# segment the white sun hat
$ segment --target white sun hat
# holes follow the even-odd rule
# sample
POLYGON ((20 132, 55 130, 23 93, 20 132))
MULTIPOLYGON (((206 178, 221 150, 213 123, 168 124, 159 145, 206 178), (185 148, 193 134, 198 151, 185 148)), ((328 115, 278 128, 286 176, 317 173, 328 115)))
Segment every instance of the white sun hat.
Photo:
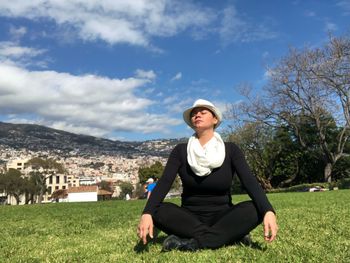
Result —
POLYGON ((214 104, 206 100, 202 99, 199 99, 194 102, 193 106, 185 110, 183 114, 183 118, 186 123, 192 128, 194 128, 191 121, 191 113, 194 108, 203 107, 208 109, 214 114, 218 121, 214 128, 216 129, 221 123, 222 119, 222 114, 218 108, 214 106, 214 104))

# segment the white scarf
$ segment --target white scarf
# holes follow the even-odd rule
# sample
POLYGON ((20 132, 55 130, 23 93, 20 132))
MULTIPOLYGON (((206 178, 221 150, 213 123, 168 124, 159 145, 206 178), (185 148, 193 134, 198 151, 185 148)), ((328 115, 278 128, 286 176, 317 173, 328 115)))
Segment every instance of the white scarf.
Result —
POLYGON ((195 134, 190 137, 188 142, 187 149, 187 160, 192 170, 196 175, 201 176, 206 176, 210 174, 213 169, 221 166, 225 158, 225 145, 221 137, 218 133, 214 132, 213 138, 208 141, 203 147, 201 145, 198 139, 195 134))

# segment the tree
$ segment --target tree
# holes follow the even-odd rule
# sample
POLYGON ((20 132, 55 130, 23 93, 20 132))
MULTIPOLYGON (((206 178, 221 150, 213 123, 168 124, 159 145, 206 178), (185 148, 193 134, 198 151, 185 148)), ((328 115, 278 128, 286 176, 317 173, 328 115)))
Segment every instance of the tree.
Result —
POLYGON ((47 192, 46 179, 50 176, 56 173, 65 173, 65 170, 62 164, 51 158, 45 160, 38 157, 35 157, 28 161, 28 164, 32 166, 32 169, 35 171, 30 172, 31 179, 34 183, 36 191, 36 193, 38 196, 38 203, 41 203, 43 199, 44 194, 47 192))
POLYGON ((244 153, 247 160, 253 172, 264 189, 271 189, 270 178, 269 174, 271 174, 269 162, 270 161, 266 156, 264 150, 267 143, 269 141, 272 139, 272 129, 266 129, 268 127, 258 122, 250 122, 252 123, 247 123, 238 128, 230 135, 229 140, 236 143, 244 153))
POLYGON ((350 134, 350 87, 349 83, 350 73, 350 40, 346 38, 331 38, 330 42, 324 48, 308 49, 301 50, 291 49, 288 55, 280 60, 275 66, 269 69, 268 83, 264 88, 262 97, 254 98, 249 90, 245 87, 242 94, 248 99, 248 103, 241 105, 241 109, 252 119, 276 126, 282 124, 292 128, 300 145, 305 149, 309 149, 302 129, 304 122, 313 123, 317 137, 317 145, 321 151, 324 162, 324 180, 330 182, 332 178, 332 171, 335 164, 344 154, 344 148, 350 134), (331 132, 334 136, 329 136, 331 132))
POLYGON ((35 201, 35 195, 37 195, 38 191, 37 186, 35 183, 35 182, 32 177, 25 177, 24 180, 24 188, 25 200, 25 204, 34 203, 35 201))
POLYGON ((163 165, 158 161, 149 167, 143 167, 139 168, 138 175, 139 173, 139 179, 140 183, 144 184, 147 180, 149 178, 157 179, 158 180, 162 176, 164 169, 163 165))
POLYGON ((20 196, 24 193, 24 180, 21 176, 21 175, 20 171, 11 168, 4 174, 0 175, 0 190, 1 190, 5 193, 6 197, 11 196, 15 197, 16 203, 17 204, 19 204, 20 200, 20 196))
POLYGON ((55 191, 51 194, 51 200, 56 200, 54 201, 58 202, 60 198, 61 199, 67 198, 68 194, 66 189, 59 189, 55 191))
POLYGON ((43 159, 38 157, 34 157, 28 161, 28 164, 31 165, 34 170, 38 170, 43 169, 41 170, 48 171, 53 170, 57 173, 61 173, 61 174, 65 173, 65 170, 63 164, 59 163, 55 160, 51 158, 47 159, 43 159))
POLYGON ((111 184, 111 182, 105 181, 103 180, 98 184, 99 188, 100 189, 101 189, 111 192, 113 192, 113 188, 111 184))
POLYGON ((277 186, 282 187, 291 184, 300 174, 300 169, 302 161, 301 157, 301 152, 297 144, 293 139, 287 127, 282 127, 274 128, 259 122, 253 122, 251 123, 247 123, 231 134, 229 140, 235 142, 243 151, 251 169, 264 189, 268 190, 277 186))
POLYGON ((46 183, 46 179, 48 176, 48 174, 46 172, 45 175, 41 172, 37 171, 33 171, 29 173, 30 175, 30 180, 33 184, 34 186, 33 190, 33 194, 38 196, 38 201, 39 205, 41 203, 43 199, 43 195, 47 192, 48 189, 46 183))
POLYGON ((132 184, 129 182, 122 182, 119 186, 121 190, 121 192, 119 196, 122 200, 128 193, 131 196, 134 189, 132 184))

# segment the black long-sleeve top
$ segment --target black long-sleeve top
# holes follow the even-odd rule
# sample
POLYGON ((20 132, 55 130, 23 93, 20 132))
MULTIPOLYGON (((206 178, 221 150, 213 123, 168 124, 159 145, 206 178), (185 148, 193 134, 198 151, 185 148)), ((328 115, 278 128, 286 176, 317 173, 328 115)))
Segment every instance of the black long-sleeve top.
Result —
POLYGON ((232 180, 235 173, 236 173, 256 207, 261 217, 268 211, 274 211, 263 190, 255 177, 250 170, 248 165, 242 152, 236 144, 232 143, 225 143, 225 158, 221 167, 215 169, 207 176, 197 176, 191 169, 187 161, 187 142, 176 146, 171 153, 166 165, 162 176, 153 191, 144 209, 143 214, 153 214, 156 208, 164 199, 171 187, 178 173, 182 181, 183 190, 182 197, 182 205, 194 211, 213 211, 218 210, 222 206, 232 206, 231 191, 232 180))

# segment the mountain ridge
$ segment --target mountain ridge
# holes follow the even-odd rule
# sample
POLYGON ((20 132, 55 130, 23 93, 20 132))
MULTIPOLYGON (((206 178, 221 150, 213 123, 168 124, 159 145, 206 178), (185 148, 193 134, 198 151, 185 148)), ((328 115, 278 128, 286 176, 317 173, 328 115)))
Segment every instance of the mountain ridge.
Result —
POLYGON ((184 138, 178 139, 164 139, 141 141, 123 141, 113 140, 86 135, 73 133, 36 124, 17 124, 0 122, 0 145, 11 147, 15 149, 27 149, 33 151, 48 151, 62 155, 97 155, 97 154, 130 156, 137 155, 168 156, 174 145, 185 140, 184 138))

